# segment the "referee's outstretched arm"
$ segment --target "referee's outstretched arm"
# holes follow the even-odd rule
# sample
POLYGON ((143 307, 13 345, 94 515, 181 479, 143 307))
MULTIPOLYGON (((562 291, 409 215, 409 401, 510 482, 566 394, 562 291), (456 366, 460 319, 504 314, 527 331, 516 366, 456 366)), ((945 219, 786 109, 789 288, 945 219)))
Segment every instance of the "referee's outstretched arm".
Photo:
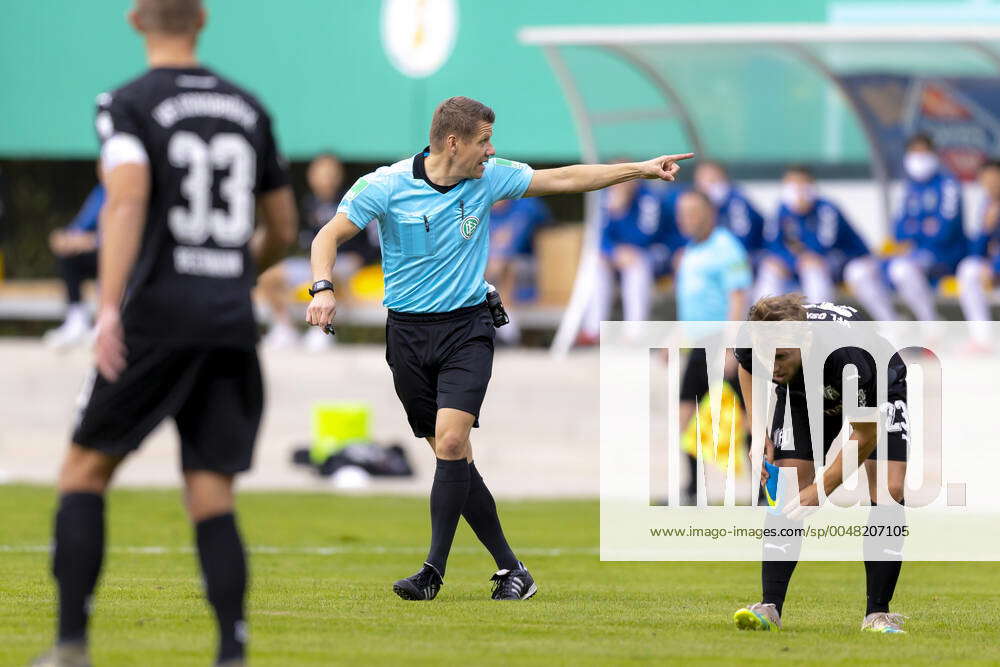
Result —
MULTIPOLYGON (((313 241, 311 248, 311 263, 314 282, 325 280, 332 282, 333 268, 335 263, 337 248, 360 232, 360 228, 351 222, 345 213, 341 212, 320 229, 313 241)), ((307 309, 307 323, 322 327, 331 324, 336 312, 336 301, 333 290, 326 290, 316 293, 307 309)))
POLYGON ((576 193, 598 190, 622 182, 639 179, 657 179, 673 181, 680 168, 679 161, 694 158, 694 153, 687 153, 660 156, 643 162, 591 165, 575 165, 551 169, 535 170, 531 182, 522 197, 531 197, 553 194, 576 193))

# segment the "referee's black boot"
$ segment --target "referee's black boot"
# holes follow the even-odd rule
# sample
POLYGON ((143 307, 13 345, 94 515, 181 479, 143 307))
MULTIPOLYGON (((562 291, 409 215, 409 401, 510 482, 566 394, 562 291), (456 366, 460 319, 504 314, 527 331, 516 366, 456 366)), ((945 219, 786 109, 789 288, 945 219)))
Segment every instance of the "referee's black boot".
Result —
POLYGON ((526 600, 537 593, 537 587, 533 578, 523 563, 519 562, 516 569, 501 569, 490 578, 493 582, 492 600, 526 600))
POLYGON ((418 573, 396 582, 393 586, 393 591, 400 597, 406 600, 420 601, 434 599, 438 593, 443 583, 442 577, 432 565, 425 563, 423 567, 418 573))

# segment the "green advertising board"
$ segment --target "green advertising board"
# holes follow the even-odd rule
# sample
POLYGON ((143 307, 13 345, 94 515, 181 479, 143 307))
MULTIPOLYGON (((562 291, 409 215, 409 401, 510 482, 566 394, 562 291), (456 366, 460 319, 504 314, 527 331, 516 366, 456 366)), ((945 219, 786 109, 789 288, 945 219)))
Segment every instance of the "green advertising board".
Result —
MULTIPOLYGON (((291 158, 303 158, 323 149, 332 149, 351 161, 381 161, 414 152, 424 145, 430 116, 437 101, 457 93, 481 99, 496 109, 495 143, 502 154, 526 160, 560 161, 579 157, 579 145, 570 111, 554 73, 539 48, 519 43, 516 32, 524 26, 666 23, 817 22, 826 21, 834 0, 701 0, 697 3, 641 0, 383 0, 208 0, 209 22, 200 42, 202 61, 256 93, 273 114, 282 148, 291 158)), ((124 22, 130 0, 4 0, 0 32, 0 158, 91 157, 97 152, 92 122, 94 96, 127 81, 145 68, 141 39, 124 22)), ((737 75, 749 104, 774 106, 768 127, 746 127, 705 110, 703 132, 718 134, 719 157, 743 160, 820 159, 827 139, 814 132, 784 143, 781 137, 794 136, 796 124, 816 123, 816 117, 787 118, 780 113, 782 95, 815 96, 817 114, 822 114, 824 84, 813 72, 778 82, 753 58, 735 61, 722 59, 715 66, 737 75)), ((648 92, 616 63, 582 53, 574 66, 587 68, 591 84, 586 93, 606 98, 610 106, 623 97, 641 101, 648 92)), ((686 150, 681 133, 652 131, 639 125, 620 131, 623 148, 664 143, 664 150, 686 150)), ((835 153, 844 160, 864 160, 865 147, 848 116, 835 153)), ((679 71, 680 77, 704 77, 711 86, 711 72, 679 71)))

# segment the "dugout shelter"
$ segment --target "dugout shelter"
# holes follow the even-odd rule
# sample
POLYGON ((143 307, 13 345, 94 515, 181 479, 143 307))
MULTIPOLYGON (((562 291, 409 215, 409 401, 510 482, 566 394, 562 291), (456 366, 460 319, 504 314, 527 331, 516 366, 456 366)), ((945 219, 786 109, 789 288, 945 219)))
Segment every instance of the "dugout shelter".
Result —
MULTIPOLYGON (((574 120, 582 161, 593 163, 623 154, 646 156, 656 152, 691 152, 727 162, 786 164, 795 161, 866 162, 880 195, 881 224, 890 227, 890 185, 896 177, 906 133, 926 129, 956 144, 945 160, 955 171, 969 173, 1000 141, 1000 61, 1000 25, 868 25, 757 23, 703 25, 633 25, 524 27, 519 32, 520 42, 540 47, 562 89, 574 120)), ((566 354, 576 338, 592 287, 598 256, 598 194, 587 194, 584 241, 573 291, 551 347, 555 356, 566 354)))

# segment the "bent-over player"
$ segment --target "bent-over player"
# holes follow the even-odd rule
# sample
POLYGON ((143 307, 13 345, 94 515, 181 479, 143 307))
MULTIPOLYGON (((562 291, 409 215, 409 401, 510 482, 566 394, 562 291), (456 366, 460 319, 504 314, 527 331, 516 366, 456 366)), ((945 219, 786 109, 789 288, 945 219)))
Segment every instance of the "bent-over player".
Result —
MULTIPOLYGON (((825 469, 820 480, 814 479, 814 465, 801 352, 800 348, 777 348, 771 381, 775 386, 774 421, 765 442, 765 458, 779 467, 795 467, 799 484, 798 505, 817 506, 819 483, 828 496, 843 483, 843 449, 825 469), (786 405, 790 408, 791 424, 784 424, 786 405)), ((881 406, 887 425, 887 485, 892 501, 878 503, 876 468, 877 429, 874 422, 852 423, 852 438, 857 440, 857 461, 847 469, 866 467, 871 505, 868 526, 901 525, 908 440, 906 369, 898 354, 893 354, 889 363, 888 402, 881 406)), ((769 630, 782 628, 781 618, 786 592, 800 552, 802 537, 777 539, 765 536, 762 547, 762 601, 737 611, 733 617, 738 629, 769 630)), ((864 540, 867 602, 861 630, 882 633, 901 633, 902 616, 888 612, 901 568, 903 535, 864 540)), ((853 366, 857 370, 858 406, 874 407, 877 392, 877 371, 872 354, 857 347, 843 347, 830 354, 823 367, 823 452, 824 458, 844 426, 843 399, 845 366, 853 366)), ((748 321, 826 321, 847 323, 863 319, 853 307, 827 303, 803 305, 800 294, 763 298, 750 309, 748 321)), ((748 347, 735 351, 740 364, 739 375, 747 414, 752 416, 752 352, 748 347)), ((779 536, 802 527, 803 521, 768 512, 764 529, 779 536)), ((767 477, 766 468, 762 473, 763 482, 767 477)))

